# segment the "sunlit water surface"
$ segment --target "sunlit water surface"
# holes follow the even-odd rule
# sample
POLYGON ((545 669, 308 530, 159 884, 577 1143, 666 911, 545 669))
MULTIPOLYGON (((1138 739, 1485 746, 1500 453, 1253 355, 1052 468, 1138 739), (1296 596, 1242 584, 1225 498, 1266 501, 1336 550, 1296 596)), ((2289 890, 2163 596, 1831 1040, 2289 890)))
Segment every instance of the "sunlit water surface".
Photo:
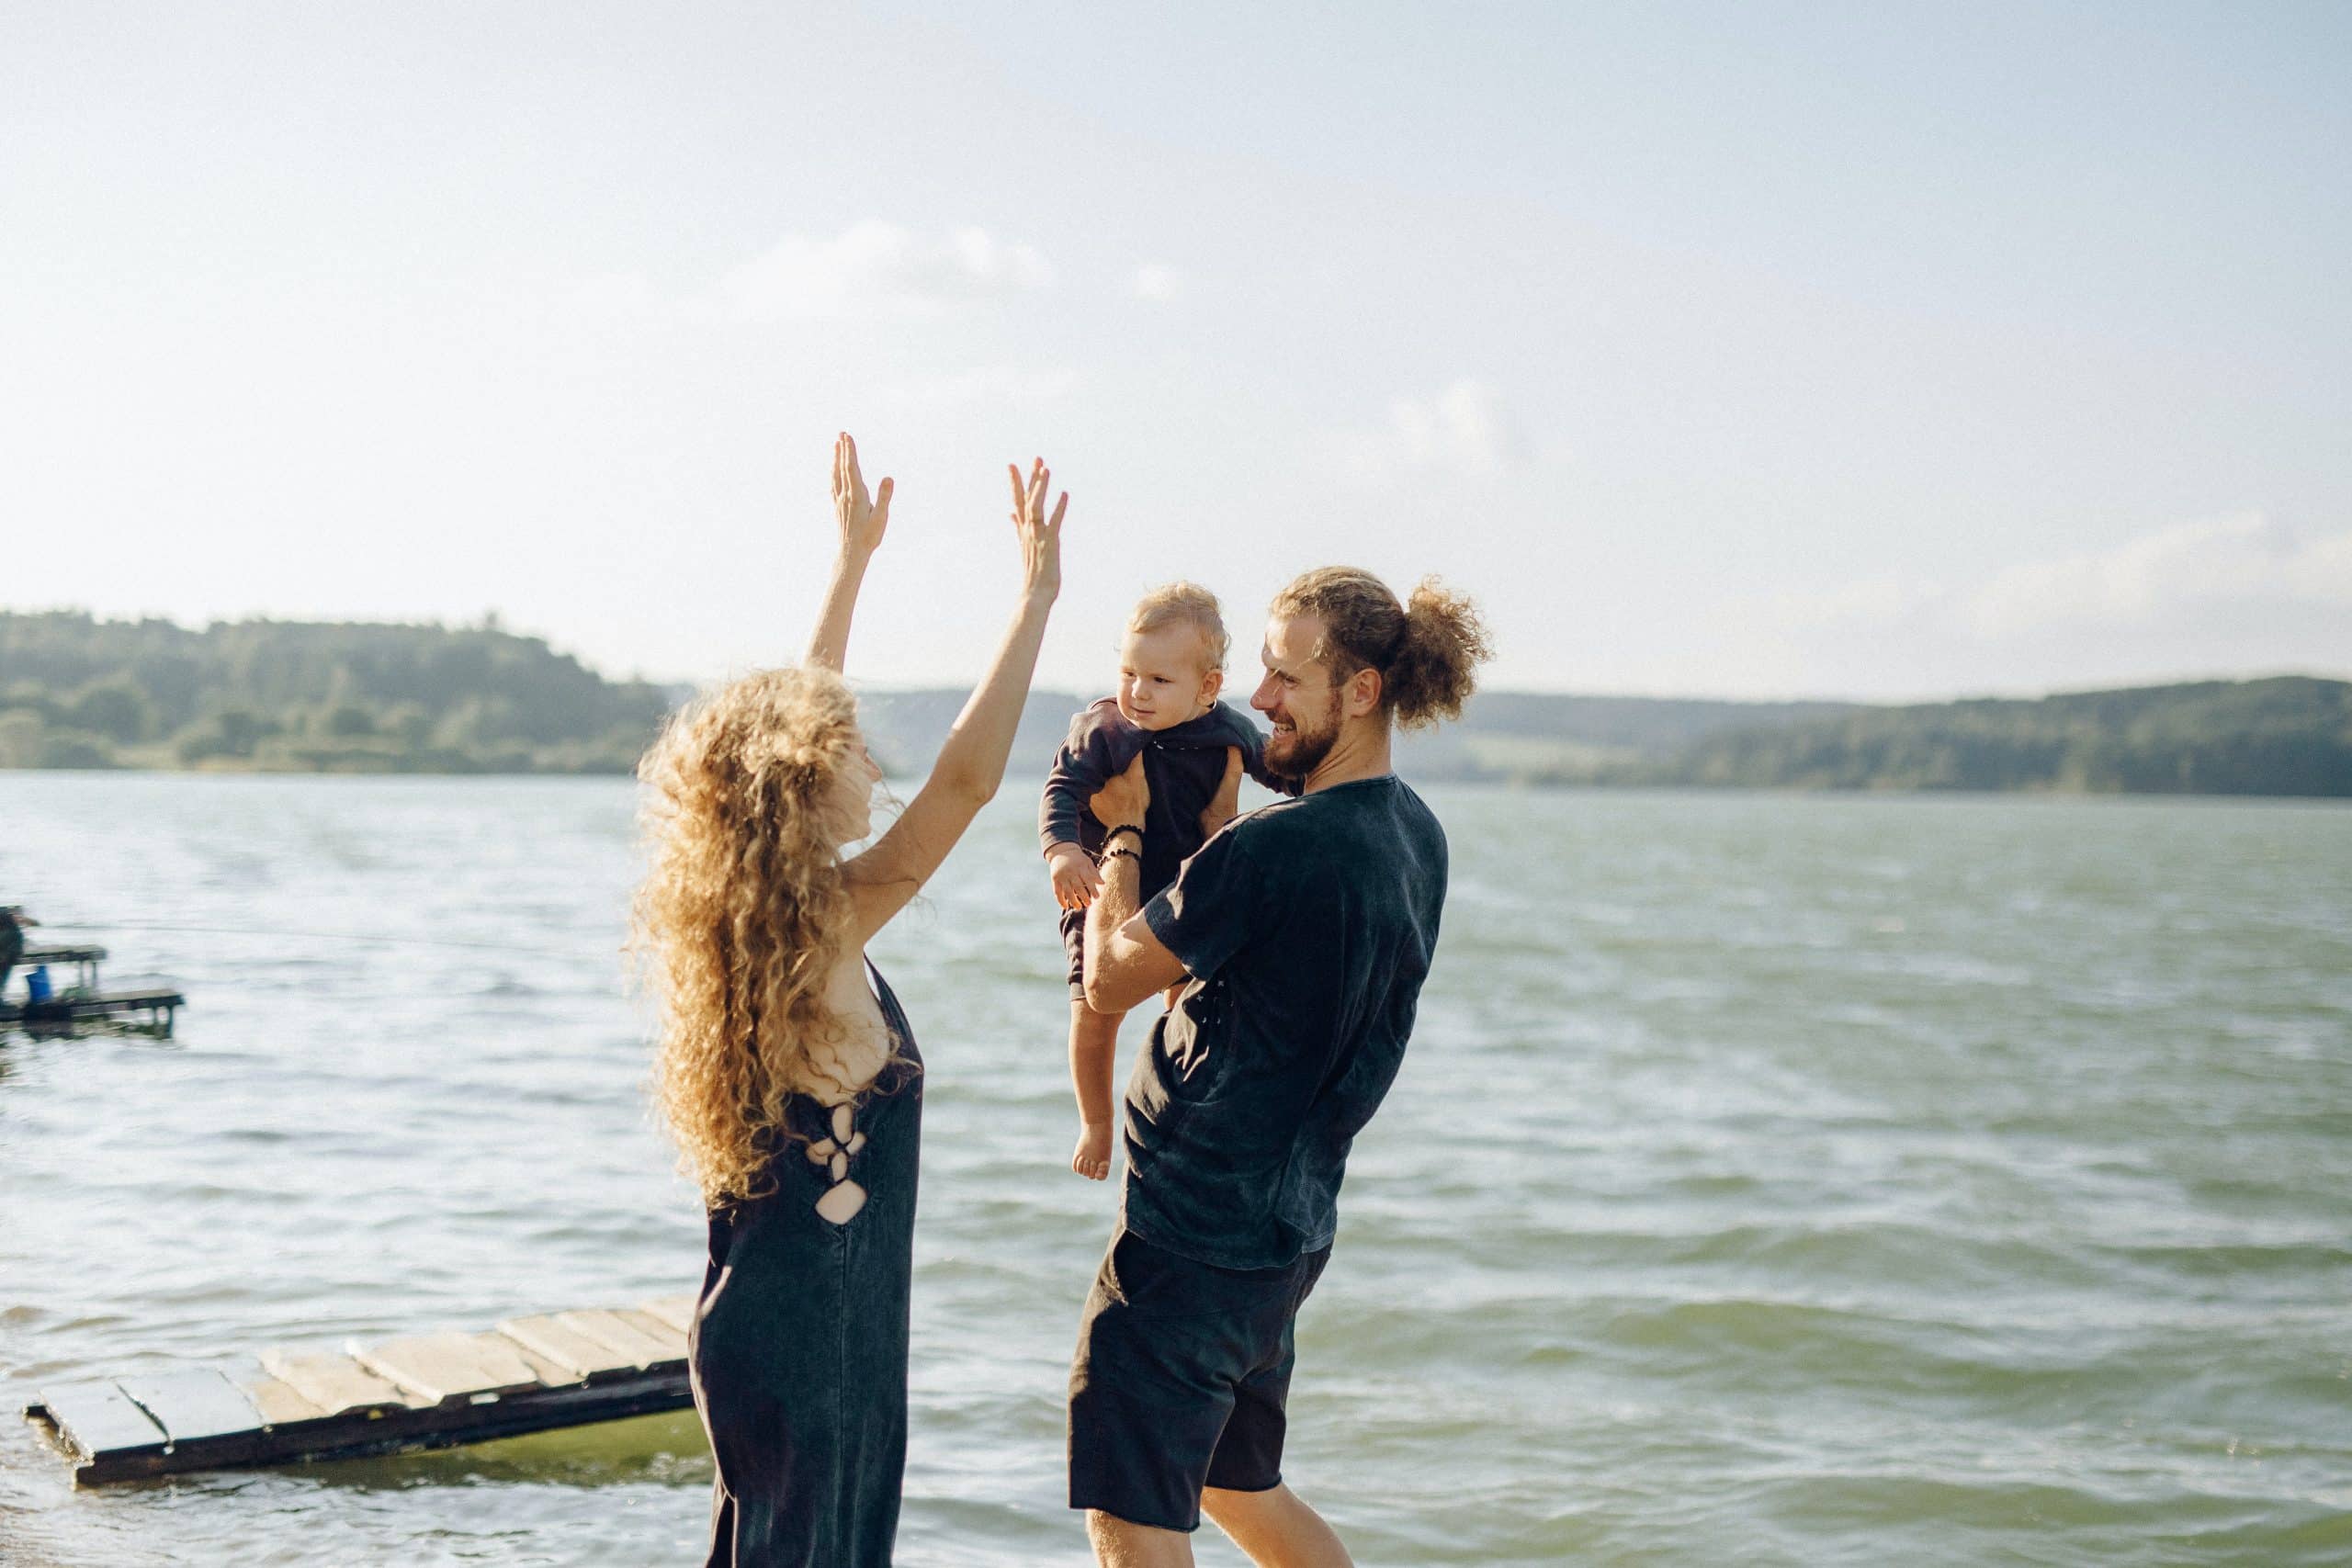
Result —
MULTIPOLYGON (((1448 924, 1404 1075, 1351 1166, 1336 1260, 1303 1318, 1289 1472, 1369 1564, 2343 1563, 2352 1537, 2352 810, 2298 805, 1430 791, 1455 851, 1448 924)), ((691 1414, 440 1453, 80 1492, 13 1414, 43 1382, 212 1362, 692 1290, 701 1268, 700 1215, 645 1112, 646 1026, 620 983, 633 800, 626 781, 395 781, 0 774, 0 896, 114 949, 113 976, 167 972, 191 995, 178 1038, 0 1043, 0 1559, 21 1563, 680 1563, 698 1557, 710 1471, 691 1414)), ((1059 950, 1023 789, 1008 788, 919 907, 876 945, 931 1059, 902 1563, 1017 1568, 1086 1561, 1062 1492, 1062 1396, 1077 1309, 1112 1220, 1113 1191, 1070 1177, 1059 950)), ((1204 1562, 1240 1561, 1204 1531, 1204 1562)))

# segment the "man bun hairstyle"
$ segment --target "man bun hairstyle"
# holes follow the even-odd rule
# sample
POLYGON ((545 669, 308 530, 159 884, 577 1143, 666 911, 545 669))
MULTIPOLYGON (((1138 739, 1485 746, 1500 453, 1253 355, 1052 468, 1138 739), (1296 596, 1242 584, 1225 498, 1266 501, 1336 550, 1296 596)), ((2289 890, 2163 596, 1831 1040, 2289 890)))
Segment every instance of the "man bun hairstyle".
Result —
POLYGON ((1224 623, 1218 600, 1208 589, 1190 581, 1180 581, 1152 589, 1138 601, 1129 617, 1126 630, 1143 635, 1174 625, 1189 625, 1198 631, 1204 645, 1206 670, 1222 671, 1229 655, 1230 638, 1224 623))
POLYGON ((1324 633, 1312 656, 1329 666, 1337 683, 1369 667, 1380 673, 1382 705, 1399 728, 1415 730, 1456 717, 1476 686, 1476 667, 1492 656, 1485 624, 1469 597, 1448 591, 1435 577, 1423 578, 1404 605, 1379 578, 1357 568, 1329 567, 1310 571, 1291 581, 1276 597, 1270 610, 1277 616, 1312 615, 1323 622, 1324 633))

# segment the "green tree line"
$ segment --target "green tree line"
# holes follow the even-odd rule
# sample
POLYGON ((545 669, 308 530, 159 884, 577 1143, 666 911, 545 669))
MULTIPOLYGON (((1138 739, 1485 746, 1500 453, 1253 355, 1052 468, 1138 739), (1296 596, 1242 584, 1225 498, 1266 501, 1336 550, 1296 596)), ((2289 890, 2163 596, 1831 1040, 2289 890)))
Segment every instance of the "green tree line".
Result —
MULTIPOLYGON (((0 768, 123 767, 370 772, 627 773, 683 690, 604 678, 543 641, 498 627, 248 621, 189 629, 164 620, 102 622, 80 612, 0 613, 0 768)), ((1761 704, 1514 693, 1479 694, 1458 724, 1399 739, 1398 768, 1411 777, 1527 784, 2352 796, 2352 683, 2305 676, 1896 706, 1818 703, 1761 704)), ((967 694, 957 690, 866 693, 863 715, 876 752, 901 777, 921 773, 967 694)), ((1080 695, 1033 693, 1012 775, 1041 774, 1080 695)))
POLYGON ((474 626, 245 621, 190 629, 164 620, 101 621, 81 612, 0 613, 0 766, 24 768, 153 767, 332 772, 611 773, 628 770, 656 731, 675 694, 644 682, 611 682, 537 638, 510 635, 491 620, 474 626))
POLYGON ((2293 676, 2239 682, 2211 682, 2061 694, 2034 700, 1986 699, 1908 706, 1854 708, 1836 716, 1713 734, 1668 755, 1614 765, 1601 773, 1600 782, 1705 786, 2352 796, 2352 682, 2293 676))

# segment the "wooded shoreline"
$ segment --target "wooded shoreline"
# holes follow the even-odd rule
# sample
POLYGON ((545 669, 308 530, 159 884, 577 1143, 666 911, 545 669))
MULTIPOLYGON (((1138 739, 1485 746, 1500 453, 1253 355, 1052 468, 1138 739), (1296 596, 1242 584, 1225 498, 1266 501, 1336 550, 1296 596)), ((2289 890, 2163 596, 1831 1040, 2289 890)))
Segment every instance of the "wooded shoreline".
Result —
MULTIPOLYGON (((193 629, 159 620, 105 622, 78 612, 0 613, 0 768, 373 773, 626 774, 689 687, 607 679, 544 642, 498 626, 247 621, 193 629)), ((1398 767, 1418 779, 1529 784, 2352 797, 2352 682, 2290 675, 1896 706, 1819 701, 1779 703, 1494 692, 1476 696, 1460 723, 1399 739, 1398 767)), ((901 778, 921 773, 967 694, 961 688, 862 693, 868 738, 886 768, 901 778)), ((1031 694, 1012 755, 1012 775, 1043 772, 1081 696, 1044 690, 1031 694)))

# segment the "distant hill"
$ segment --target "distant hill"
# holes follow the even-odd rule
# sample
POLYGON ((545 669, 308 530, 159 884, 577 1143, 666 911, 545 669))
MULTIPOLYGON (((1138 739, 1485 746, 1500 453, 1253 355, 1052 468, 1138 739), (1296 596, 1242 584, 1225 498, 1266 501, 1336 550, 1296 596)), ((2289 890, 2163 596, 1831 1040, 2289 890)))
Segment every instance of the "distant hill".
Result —
MULTIPOLYGON (((362 772, 627 773, 687 688, 605 680, 572 657, 499 627, 250 621, 190 629, 160 620, 105 622, 79 613, 0 614, 0 768, 124 767, 362 772)), ((1685 787, 2182 793, 2352 796, 2352 684, 2304 676, 1899 706, 1481 693, 1457 724, 1398 739, 1398 769, 1416 780, 1685 787)), ((862 714, 876 757, 900 780, 924 773, 968 694, 961 689, 862 690, 862 714)), ((1008 770, 1009 781, 1040 780, 1081 697, 1042 690, 1028 698, 1008 770)))
POLYGON ((358 772, 627 772, 680 694, 645 682, 611 682, 537 638, 507 634, 492 620, 477 626, 248 621, 189 629, 164 620, 105 622, 80 613, 0 614, 0 766, 193 768, 358 772))
MULTIPOLYGON (((1397 770, 1417 780, 1734 788, 2024 791, 2352 796, 2352 683, 2303 676, 2067 694, 2035 699, 1986 699, 1897 706, 1829 703, 1769 703, 1492 693, 1472 698, 1461 721, 1425 734, 1398 735, 1397 770)), ((896 772, 920 772, 964 701, 961 691, 912 691, 865 694, 865 718, 877 755, 896 772)), ((1080 698, 1040 691, 1028 700, 1010 773, 1041 775, 1080 698)))
POLYGON ((2067 694, 2035 699, 1984 699, 1907 706, 1859 708, 1790 724, 1737 728, 1703 738, 1671 754, 1604 769, 1600 782, 1705 786, 2352 796, 2352 682, 2293 676, 2067 694))
MULTIPOLYGON (((1857 711, 1854 705, 1829 703, 1765 703, 1489 693, 1473 698, 1462 721, 1424 734, 1399 734, 1396 753, 1399 770, 1420 780, 1589 784, 1613 769, 1665 758, 1700 739, 1747 727, 1768 727, 1857 711)), ((968 694, 957 689, 864 692, 860 706, 871 746, 887 769, 898 774, 923 771, 968 694)), ((1042 776, 1074 713, 1096 695, 1035 690, 1024 707, 1008 773, 1042 776)), ((1230 705, 1246 710, 1246 695, 1230 705)))

